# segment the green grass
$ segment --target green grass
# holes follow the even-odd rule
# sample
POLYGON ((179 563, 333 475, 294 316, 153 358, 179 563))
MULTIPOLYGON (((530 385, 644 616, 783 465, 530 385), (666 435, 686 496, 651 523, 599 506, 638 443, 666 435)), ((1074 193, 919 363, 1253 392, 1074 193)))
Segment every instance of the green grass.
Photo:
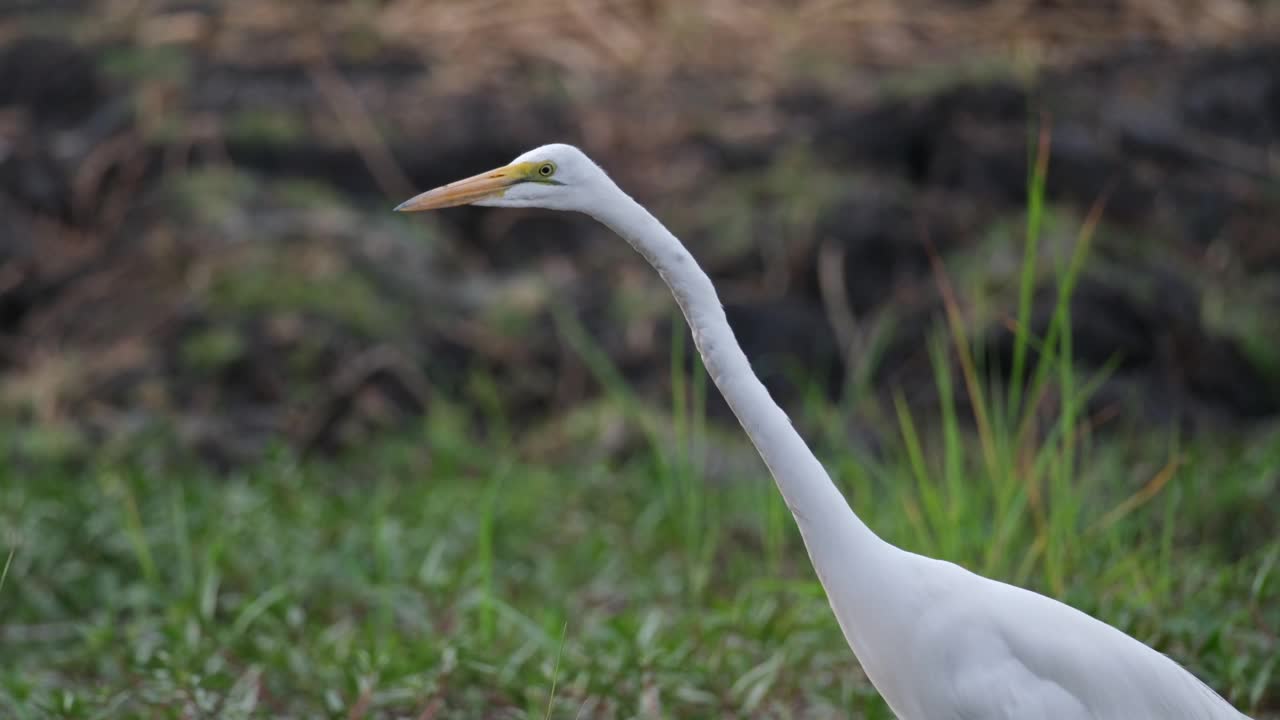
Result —
MULTIPOLYGON (((230 478, 142 459, 107 468, 5 471, 0 497, 0 534, 12 555, 0 593, 0 715, 7 717, 319 716, 324 717, 635 717, 649 707, 657 717, 888 717, 846 648, 768 478, 761 472, 723 484, 681 484, 674 454, 663 468, 650 459, 551 467, 528 464, 458 433, 459 417, 443 411, 422 431, 338 463, 299 463, 284 455, 230 478)), ((1262 535, 1230 547, 1216 544, 1208 529, 1231 517, 1238 503, 1263 503, 1276 492, 1280 438, 1272 436, 1215 456, 1184 447, 1184 462, 1157 497, 1125 514, 1108 516, 1151 469, 1118 444, 1099 443, 1072 483, 1049 483, 1046 506, 1067 506, 1076 521, 1037 550, 1028 511, 994 514, 996 484, 962 466, 933 476, 939 456, 904 442, 909 461, 863 462, 859 453, 827 447, 823 453, 863 516, 893 541, 1056 594, 1171 653, 1244 707, 1275 706, 1280 542, 1262 535), (990 541, 1009 523, 1004 553, 989 554, 990 541), (1203 498, 1244 496, 1221 504, 1203 498)))

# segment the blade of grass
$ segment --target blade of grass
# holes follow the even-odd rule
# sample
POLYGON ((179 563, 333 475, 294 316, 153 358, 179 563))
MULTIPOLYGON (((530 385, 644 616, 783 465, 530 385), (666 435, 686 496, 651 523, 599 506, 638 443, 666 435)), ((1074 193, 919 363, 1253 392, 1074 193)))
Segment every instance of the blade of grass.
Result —
POLYGON ((1042 113, 1035 144, 1028 149, 1031 154, 1027 184, 1027 206, 1022 268, 1020 275, 1017 319, 1012 364, 1010 372, 1007 416, 1011 418, 1019 414, 1023 391, 1023 378, 1028 346, 1028 333, 1038 262, 1038 253, 1044 213, 1045 189, 1050 152, 1051 134, 1050 115, 1042 113))
POLYGON ((16 547, 10 550, 3 568, 0 572, 0 591, 3 590, 11 564, 16 552, 16 547))
POLYGON ((184 492, 181 484, 175 484, 170 493, 170 512, 174 542, 178 554, 177 568, 182 588, 187 592, 191 592, 195 587, 195 570, 184 492))
MULTIPOLYGON (((914 419, 900 389, 894 389, 894 403, 898 416, 901 436, 905 445, 909 467, 914 478, 918 494, 930 486, 929 475, 921 443, 914 419)), ((915 501, 907 495, 907 506, 908 518, 933 549, 936 555, 937 540, 915 501)))
POLYGON ((1117 522, 1151 500, 1161 492, 1176 473, 1179 467, 1187 461, 1181 457, 1173 457, 1141 488, 1105 514, 1087 530, 1092 533, 1108 529, 1117 522))
POLYGON ((544 720, 549 720, 552 712, 557 685, 559 669, 566 637, 568 621, 566 620, 563 625, 560 641, 557 652, 552 674, 552 679, 546 711, 544 715, 544 720))
POLYGON ((228 636, 232 639, 239 638, 264 614, 272 607, 288 597, 289 589, 287 585, 281 584, 270 588, 259 595, 253 600, 243 607, 231 625, 228 636))
POLYGON ((978 426, 979 437, 988 470, 994 474, 998 464, 991 423, 988 417, 981 385, 973 359, 967 333, 957 297, 940 257, 934 248, 930 245, 929 256, 935 279, 942 294, 945 312, 953 343, 957 353, 966 387, 969 394, 975 420, 978 426))
POLYGON ((965 460, 964 446, 961 441, 958 416, 955 404, 954 382, 948 359, 945 337, 936 334, 931 337, 930 352, 941 409, 943 444, 943 484, 946 496, 946 510, 938 520, 954 531, 960 528, 959 518, 966 513, 964 507, 969 496, 962 485, 965 460))
MULTIPOLYGON (((1069 321, 1069 303, 1088 257, 1092 241, 1095 236, 1111 191, 1105 188, 1091 207, 1078 233, 1069 264, 1060 281, 1054 310, 1043 340, 1043 349, 1028 388, 1036 395, 1046 387, 1050 373, 1063 349, 1060 335, 1071 330, 1063 324, 1069 321)), ((1019 444, 1029 441, 1028 433, 1034 413, 1029 410, 1023 413, 1017 436, 1019 444)), ((1065 345, 1069 349, 1071 345, 1069 339, 1065 345)))
POLYGON ((109 496, 113 495, 119 499, 123 510, 125 531, 133 548, 136 559, 148 584, 155 584, 159 578, 146 535, 140 511, 132 490, 116 472, 100 475, 104 493, 109 496))
POLYGON ((681 470, 682 477, 688 464, 687 429, 688 420, 686 374, 683 361, 685 352, 685 336, 681 319, 673 312, 671 327, 670 360, 670 368, 673 424, 675 448, 675 463, 681 470))

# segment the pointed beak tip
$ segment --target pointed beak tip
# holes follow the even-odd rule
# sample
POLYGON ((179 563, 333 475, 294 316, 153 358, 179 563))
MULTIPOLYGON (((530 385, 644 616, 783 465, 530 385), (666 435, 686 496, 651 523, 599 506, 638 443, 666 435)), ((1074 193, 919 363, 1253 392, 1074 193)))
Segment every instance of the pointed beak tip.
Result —
POLYGON ((501 196, 504 191, 519 180, 522 175, 508 167, 493 170, 447 184, 422 193, 403 202, 394 208, 393 212, 417 212, 473 204, 481 200, 495 196, 501 196))
POLYGON ((393 209, 393 212, 404 213, 411 213, 434 208, 432 204, 424 201, 424 194, 416 196, 402 202, 393 209))

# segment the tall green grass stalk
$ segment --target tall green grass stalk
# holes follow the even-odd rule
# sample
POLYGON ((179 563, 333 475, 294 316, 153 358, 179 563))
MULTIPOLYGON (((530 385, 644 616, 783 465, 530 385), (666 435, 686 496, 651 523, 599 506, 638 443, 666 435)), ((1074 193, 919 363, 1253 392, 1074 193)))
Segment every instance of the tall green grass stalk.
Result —
POLYGON ((671 325, 670 364, 672 395, 672 426, 674 434, 675 458, 666 465, 672 469, 671 484, 677 489, 672 499, 679 505, 669 511, 683 520, 681 535, 686 541, 692 561, 686 564, 689 575, 688 589, 696 596, 705 589, 710 577, 710 569, 718 535, 712 504, 708 502, 708 491, 698 444, 699 433, 706 431, 706 373, 697 352, 689 353, 693 358, 691 370, 686 370, 685 364, 688 330, 683 317, 679 312, 673 312, 671 325))
POLYGON ((1020 275, 1017 317, 1012 363, 1009 379, 1009 392, 1006 416, 1011 417, 1018 413, 1022 401, 1024 372, 1028 348, 1029 326, 1038 266, 1038 254, 1045 207, 1045 195, 1051 140, 1051 127, 1048 114, 1043 114, 1037 133, 1033 133, 1034 143, 1029 142, 1028 150, 1031 161, 1028 168, 1026 221, 1023 250, 1023 262, 1020 275))
POLYGON ((0 570, 0 591, 3 590, 12 562, 16 553, 16 548, 11 548, 8 554, 2 570, 0 570))

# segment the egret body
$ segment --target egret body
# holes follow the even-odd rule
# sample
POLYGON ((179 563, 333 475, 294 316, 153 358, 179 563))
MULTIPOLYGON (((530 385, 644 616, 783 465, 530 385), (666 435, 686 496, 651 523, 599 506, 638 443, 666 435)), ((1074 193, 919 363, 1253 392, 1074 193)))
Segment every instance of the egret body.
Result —
POLYGON ((708 372, 770 471, 793 516, 843 634, 870 680, 901 720, 1209 720, 1246 718, 1221 697, 1173 660, 1111 626, 1054 599, 969 572, 957 565, 908 552, 881 539, 853 511, 820 463, 754 373, 732 331, 711 280, 677 238, 576 147, 556 143, 531 150, 507 165, 418 195, 395 209, 417 211, 467 204, 501 207, 536 207, 586 213, 615 231, 646 259, 669 286, 686 319, 708 372))

